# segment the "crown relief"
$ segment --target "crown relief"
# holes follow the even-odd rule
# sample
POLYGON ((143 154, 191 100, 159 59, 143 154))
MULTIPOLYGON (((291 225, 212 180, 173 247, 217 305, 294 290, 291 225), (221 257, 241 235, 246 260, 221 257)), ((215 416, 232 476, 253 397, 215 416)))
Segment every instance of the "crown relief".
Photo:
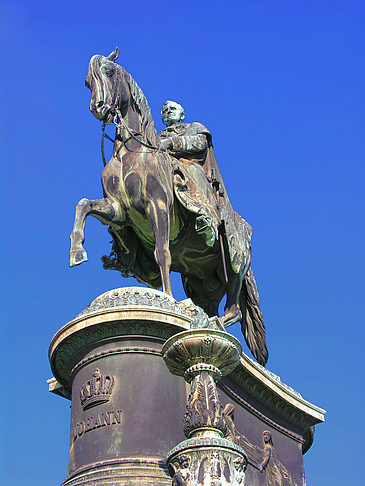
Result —
POLYGON ((115 380, 112 375, 102 375, 99 369, 95 369, 92 378, 82 385, 80 392, 80 399, 83 410, 86 410, 92 407, 109 401, 111 396, 114 385, 115 380))

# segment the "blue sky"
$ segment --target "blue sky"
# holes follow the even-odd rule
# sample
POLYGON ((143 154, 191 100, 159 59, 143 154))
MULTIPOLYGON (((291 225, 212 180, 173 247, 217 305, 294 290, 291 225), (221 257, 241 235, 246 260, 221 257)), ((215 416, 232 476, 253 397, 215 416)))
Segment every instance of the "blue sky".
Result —
MULTIPOLYGON (((96 219, 87 221, 85 246, 90 260, 78 268, 68 269, 69 234, 72 228, 75 205, 81 197, 101 198, 100 124, 89 112, 90 93, 84 85, 89 59, 94 54, 109 54, 117 44, 120 50, 119 62, 131 73, 147 95, 158 130, 163 128, 159 115, 161 104, 171 98, 185 106, 186 121, 200 121, 212 131, 215 151, 233 206, 253 227, 253 268, 258 284, 266 324, 270 356, 268 368, 312 402, 328 410, 327 422, 317 427, 314 445, 304 457, 307 481, 310 486, 357 484, 361 479, 363 423, 364 223, 364 7, 361 1, 263 0, 192 1, 188 0, 122 2, 68 1, 4 1, 0 11, 2 117, 1 121, 2 187, 2 313, 1 350, 3 377, 1 408, 3 436, 1 457, 4 483, 20 486, 58 486, 66 476, 70 412, 68 402, 47 392, 46 380, 51 374, 46 353, 53 334, 97 296, 108 289, 137 284, 101 267, 100 257, 109 252, 109 234, 96 219)), ((184 299, 178 276, 174 280, 175 298, 184 299)), ((239 336, 237 324, 232 331, 239 336)))

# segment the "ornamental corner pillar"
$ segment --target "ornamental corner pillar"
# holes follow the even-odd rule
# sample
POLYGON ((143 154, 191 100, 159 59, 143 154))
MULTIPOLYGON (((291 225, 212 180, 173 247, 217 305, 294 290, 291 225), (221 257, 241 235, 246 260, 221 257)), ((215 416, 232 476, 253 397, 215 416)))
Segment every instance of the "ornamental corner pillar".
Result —
POLYGON ((226 484, 241 486, 245 485, 245 473, 248 462, 247 456, 243 448, 226 438, 227 432, 227 424, 225 414, 218 394, 216 382, 223 376, 228 374, 236 368, 240 362, 241 348, 239 341, 225 331, 215 330, 209 329, 193 329, 179 333, 167 340, 162 349, 163 357, 170 372, 178 376, 183 376, 186 381, 191 384, 191 388, 186 407, 184 432, 187 439, 178 444, 168 453, 167 462, 169 473, 173 480, 173 485, 200 486, 211 486, 226 484))

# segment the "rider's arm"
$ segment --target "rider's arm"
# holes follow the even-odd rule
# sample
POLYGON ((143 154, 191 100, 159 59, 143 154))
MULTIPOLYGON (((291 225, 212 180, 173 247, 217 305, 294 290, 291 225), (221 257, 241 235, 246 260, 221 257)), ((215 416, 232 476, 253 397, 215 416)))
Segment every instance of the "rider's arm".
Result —
POLYGON ((199 134, 195 135, 183 136, 171 137, 171 146, 170 150, 177 152, 185 152, 192 153, 205 151, 208 145, 207 138, 204 134, 199 134))

